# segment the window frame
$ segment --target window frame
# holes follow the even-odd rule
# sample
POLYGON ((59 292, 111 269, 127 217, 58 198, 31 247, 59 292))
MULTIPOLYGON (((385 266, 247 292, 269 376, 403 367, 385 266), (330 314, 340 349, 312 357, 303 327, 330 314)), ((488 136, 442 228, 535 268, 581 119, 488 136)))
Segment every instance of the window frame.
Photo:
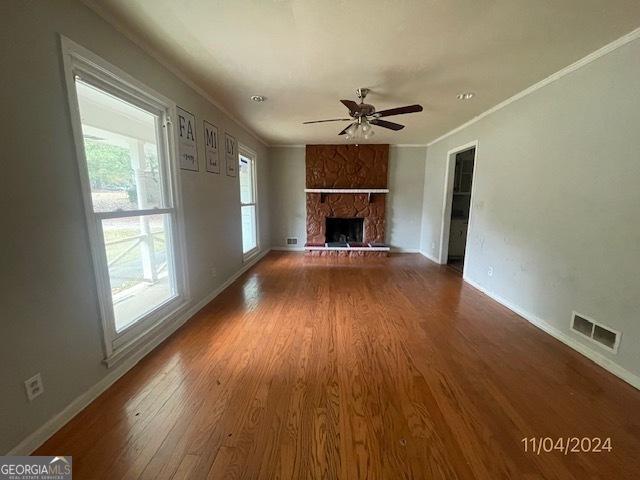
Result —
POLYGON ((257 172, 257 153, 243 145, 239 145, 238 152, 238 185, 240 196, 240 218, 242 223, 242 207, 247 206, 254 206, 255 215, 254 220, 254 228, 256 240, 256 246, 251 250, 245 253, 243 250, 243 262, 247 263, 260 252, 259 216, 259 208, 257 172), (253 203, 243 203, 240 188, 240 168, 241 156, 243 156, 250 159, 251 163, 252 183, 252 191, 253 203))
POLYGON ((170 322, 184 309, 190 299, 187 270, 184 227, 184 217, 177 163, 177 148, 171 119, 176 117, 176 103, 156 92, 87 49, 61 35, 61 47, 74 141, 93 266, 102 332, 105 363, 110 367, 124 357, 142 347, 161 327, 170 322), (101 212, 94 212, 76 84, 77 75, 84 82, 157 115, 160 120, 157 124, 158 147, 164 166, 160 170, 163 200, 163 208, 101 212), (132 324, 117 333, 115 322, 107 259, 101 223, 104 219, 165 214, 171 215, 171 231, 167 238, 167 255, 171 255, 174 267, 173 279, 175 287, 175 296, 159 305, 132 324))

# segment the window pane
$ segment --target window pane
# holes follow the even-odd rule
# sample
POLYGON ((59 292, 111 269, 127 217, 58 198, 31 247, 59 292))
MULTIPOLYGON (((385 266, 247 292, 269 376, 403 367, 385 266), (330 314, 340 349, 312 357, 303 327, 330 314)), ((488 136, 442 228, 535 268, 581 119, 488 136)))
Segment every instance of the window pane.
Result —
POLYGON ((167 241, 171 238, 171 215, 149 215, 103 220, 102 223, 115 319, 115 328, 118 333, 176 295, 172 258, 167 253, 171 251, 167 241))
POLYGON ((254 203, 253 194, 253 169, 251 168, 252 160, 240 155, 239 172, 241 204, 254 203))
POLYGON ((256 226, 255 206, 251 205, 251 206, 241 206, 242 227, 243 253, 249 252, 257 247, 256 238, 256 231, 255 224, 256 226))
POLYGON ((158 208, 163 207, 157 135, 157 116, 83 82, 76 81, 86 157, 92 196, 93 207, 96 212, 158 208))

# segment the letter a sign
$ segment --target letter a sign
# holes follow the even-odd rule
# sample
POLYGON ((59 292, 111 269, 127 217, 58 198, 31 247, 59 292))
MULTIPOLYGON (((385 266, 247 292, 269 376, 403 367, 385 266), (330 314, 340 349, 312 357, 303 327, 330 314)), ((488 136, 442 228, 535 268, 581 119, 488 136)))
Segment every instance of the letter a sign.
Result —
POLYGON ((196 141, 196 127, 194 115, 177 106, 177 119, 176 126, 178 141, 178 145, 180 168, 185 170, 198 171, 198 165, 196 141))

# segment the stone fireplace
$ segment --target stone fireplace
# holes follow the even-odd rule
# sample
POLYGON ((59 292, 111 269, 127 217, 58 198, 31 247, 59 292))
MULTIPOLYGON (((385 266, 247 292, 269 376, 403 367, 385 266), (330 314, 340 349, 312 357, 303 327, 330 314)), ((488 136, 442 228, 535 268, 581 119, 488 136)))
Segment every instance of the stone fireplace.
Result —
POLYGON ((385 222, 388 167, 388 145, 307 145, 306 150, 306 171, 307 243, 304 249, 309 253, 318 255, 327 254, 360 255, 373 253, 386 255, 389 249, 385 242, 385 222))

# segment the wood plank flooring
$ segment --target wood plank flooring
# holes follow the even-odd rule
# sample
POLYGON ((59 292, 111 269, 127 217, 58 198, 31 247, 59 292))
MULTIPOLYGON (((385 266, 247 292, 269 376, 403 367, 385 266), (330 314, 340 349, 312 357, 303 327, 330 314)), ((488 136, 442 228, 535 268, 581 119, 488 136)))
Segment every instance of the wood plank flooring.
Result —
POLYGON ((74 479, 473 479, 633 479, 640 475, 640 393, 466 284, 448 268, 435 265, 418 255, 406 254, 379 259, 309 258, 299 254, 272 252, 44 444, 35 454, 73 455, 74 479), (612 451, 602 453, 524 452, 523 437, 568 437, 611 437, 612 451))

